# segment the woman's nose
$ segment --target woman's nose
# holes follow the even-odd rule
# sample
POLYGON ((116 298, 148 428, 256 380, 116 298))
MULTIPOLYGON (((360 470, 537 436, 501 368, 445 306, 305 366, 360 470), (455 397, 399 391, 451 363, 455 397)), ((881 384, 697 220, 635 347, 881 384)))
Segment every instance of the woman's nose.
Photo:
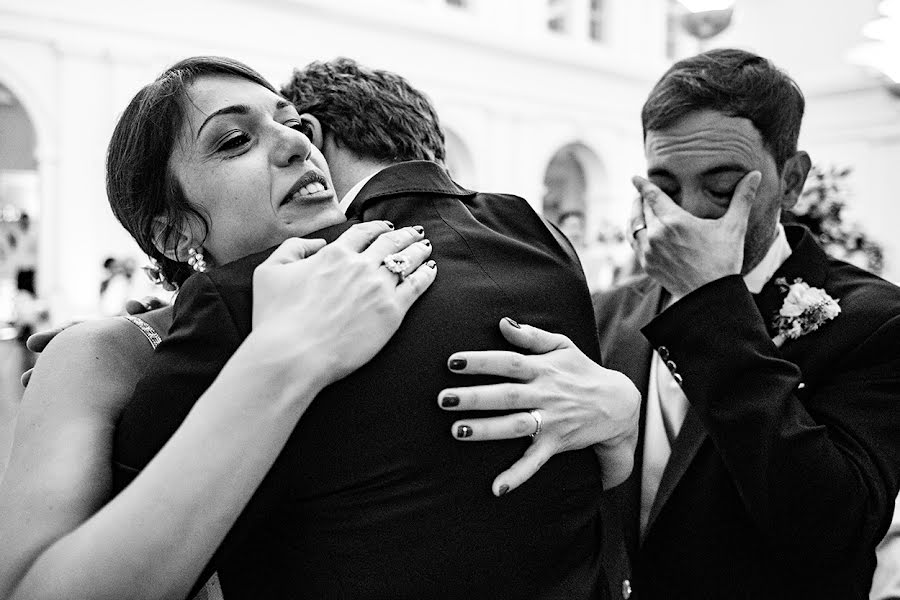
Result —
POLYGON ((276 135, 278 140, 275 146, 274 154, 275 162, 280 166, 285 166, 295 162, 304 162, 311 156, 312 144, 308 138, 294 128, 279 124, 275 126, 278 128, 276 135))

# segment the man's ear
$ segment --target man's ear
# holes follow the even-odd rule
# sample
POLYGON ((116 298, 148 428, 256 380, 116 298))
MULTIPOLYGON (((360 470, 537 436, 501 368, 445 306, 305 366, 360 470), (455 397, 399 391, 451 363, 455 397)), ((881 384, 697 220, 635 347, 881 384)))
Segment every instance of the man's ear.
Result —
POLYGON ((169 227, 168 221, 162 217, 156 216, 153 221, 153 237, 155 247, 165 256, 171 260, 178 262, 187 262, 189 256, 188 249, 193 248, 199 251, 202 246, 203 234, 203 227, 198 226, 196 219, 189 217, 182 219, 180 224, 175 227, 169 227))
POLYGON ((308 113, 304 113, 299 116, 301 121, 306 127, 304 132, 310 140, 320 151, 323 149, 324 141, 324 134, 322 125, 318 118, 308 113), (307 133, 306 128, 308 128, 309 133, 307 133))
POLYGON ((805 151, 800 151, 786 161, 782 174, 782 178, 783 192, 781 202, 781 208, 785 210, 792 208, 797 202, 802 192, 809 172, 811 168, 811 161, 809 156, 805 151))

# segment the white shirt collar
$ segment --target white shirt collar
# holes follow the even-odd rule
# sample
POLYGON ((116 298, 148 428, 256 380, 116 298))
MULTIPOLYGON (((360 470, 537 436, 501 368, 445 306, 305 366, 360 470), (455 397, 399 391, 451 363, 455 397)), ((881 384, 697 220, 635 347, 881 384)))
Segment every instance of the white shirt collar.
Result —
POLYGON ((784 228, 781 224, 778 224, 776 237, 763 259, 748 273, 744 277, 744 281, 749 291, 753 294, 758 294, 775 273, 791 254, 792 250, 787 240, 784 228))
POLYGON ((339 202, 339 206, 342 212, 346 214, 347 210, 352 202, 353 202, 361 190, 369 180, 383 169, 380 169, 372 173, 355 184, 343 197, 339 202))

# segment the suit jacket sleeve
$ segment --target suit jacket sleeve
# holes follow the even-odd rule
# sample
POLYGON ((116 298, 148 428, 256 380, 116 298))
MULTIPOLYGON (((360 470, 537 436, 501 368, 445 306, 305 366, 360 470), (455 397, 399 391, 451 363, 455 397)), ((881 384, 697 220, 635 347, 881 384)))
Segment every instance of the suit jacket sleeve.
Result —
POLYGON ((683 379, 683 388, 693 408, 699 415, 757 529, 771 540, 774 548, 788 563, 794 556, 830 565, 876 544, 885 531, 898 485, 898 434, 900 426, 900 315, 880 322, 865 338, 853 343, 812 391, 802 386, 800 367, 782 357, 781 351, 772 342, 761 315, 740 276, 729 276, 701 287, 666 310, 642 330, 655 348, 665 346, 683 379))
POLYGON ((176 300, 174 320, 169 332, 155 352, 144 376, 140 382, 117 427, 115 450, 116 462, 132 471, 142 469, 177 429, 197 400, 210 385, 242 340, 232 316, 217 287, 207 274, 199 273, 190 277, 182 287, 176 300))

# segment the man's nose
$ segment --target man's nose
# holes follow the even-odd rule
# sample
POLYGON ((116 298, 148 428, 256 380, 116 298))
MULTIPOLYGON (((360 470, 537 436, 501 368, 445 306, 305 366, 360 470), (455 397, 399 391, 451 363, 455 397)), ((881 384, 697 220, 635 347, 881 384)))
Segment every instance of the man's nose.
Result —
POLYGON ((718 213, 721 209, 715 205, 699 191, 690 191, 684 190, 680 196, 676 203, 687 212, 695 217, 704 219, 715 218, 720 215, 718 213))
POLYGON ((295 129, 284 125, 278 124, 276 132, 277 140, 274 150, 274 162, 280 166, 286 166, 294 162, 303 162, 310 158, 312 148, 312 144, 307 137, 295 129))

